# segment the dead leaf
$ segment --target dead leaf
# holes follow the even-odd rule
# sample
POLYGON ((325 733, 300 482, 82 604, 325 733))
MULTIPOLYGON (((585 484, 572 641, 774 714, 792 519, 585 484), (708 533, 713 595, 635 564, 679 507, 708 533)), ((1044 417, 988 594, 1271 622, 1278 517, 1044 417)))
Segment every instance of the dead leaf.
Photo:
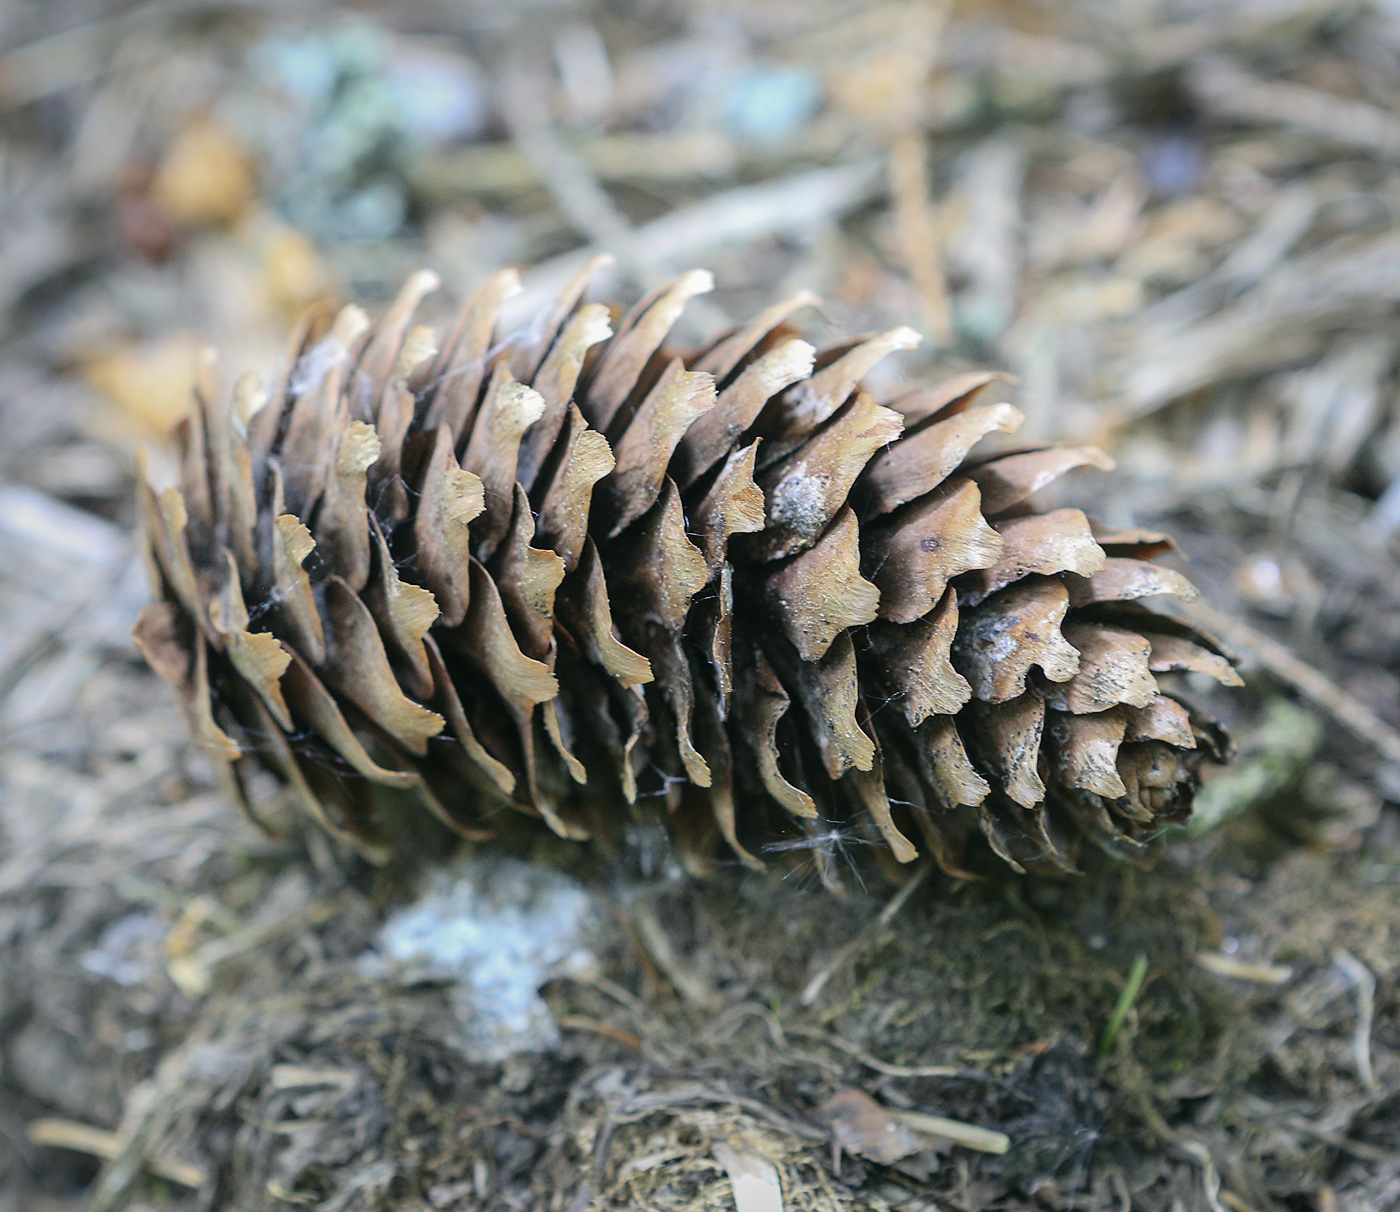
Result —
POLYGON ((174 139, 158 168, 152 186, 152 196, 173 219, 190 226, 208 226, 229 224, 237 220, 252 202, 256 191, 256 175, 252 161, 246 149, 225 127, 215 121, 203 120, 188 127, 174 139))
POLYGON ((915 1132, 903 1124, 889 1111, 864 1092, 854 1088, 846 1088, 837 1092, 817 1109, 817 1116, 829 1125, 834 1142, 850 1153, 884 1165, 891 1165, 922 1150, 926 1144, 915 1132))
POLYGON ((189 412, 201 345, 192 334, 178 334, 156 340, 115 346, 92 357, 83 367, 83 377, 90 388, 116 409, 122 422, 132 426, 143 436, 154 435, 166 440, 189 412))
POLYGON ((771 1162, 750 1150, 740 1148, 718 1140, 711 1147, 712 1154, 728 1174, 733 1190, 736 1212, 783 1212, 784 1204, 778 1172, 771 1162))

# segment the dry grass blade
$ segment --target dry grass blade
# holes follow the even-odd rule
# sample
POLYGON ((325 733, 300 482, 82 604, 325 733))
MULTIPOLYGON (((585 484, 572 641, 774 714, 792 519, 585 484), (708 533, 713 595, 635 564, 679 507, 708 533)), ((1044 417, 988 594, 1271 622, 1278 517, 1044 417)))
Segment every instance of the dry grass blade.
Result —
POLYGON ((880 1060, 852 1043, 819 1029, 805 1027, 799 1024, 788 1024, 784 1029, 787 1034, 817 1040, 850 1056, 867 1068, 887 1076, 910 1078, 915 1077, 950 1077, 981 1078, 986 1076, 979 1071, 951 1066, 934 1065, 924 1066, 907 1066, 894 1064, 880 1060))
POLYGON ((919 1112, 904 1110, 895 1110, 892 1114, 900 1121, 921 1133, 945 1139, 979 1152, 997 1155, 1005 1154, 1011 1146, 1011 1139, 1003 1133, 954 1120, 919 1112))
POLYGON ((630 917, 649 956, 689 1006, 698 1010, 714 1010, 720 1003, 717 993, 703 977, 681 959, 664 927, 651 906, 637 901, 630 909, 630 917))
MULTIPOLYGON (((670 267, 703 254, 706 250, 726 243, 751 241, 774 235, 807 231, 869 202, 881 192, 881 165, 873 162, 798 172, 771 182, 737 187, 674 210, 664 216, 634 228, 630 246, 633 266, 648 270, 670 267)), ((594 254, 588 251, 565 254, 536 266, 527 275, 524 292, 501 310, 505 325, 528 321, 568 283, 594 254)))
POLYGON ((1294 971, 1292 966, 1254 963, 1216 952, 1202 952, 1195 957, 1196 963, 1205 969, 1217 975, 1264 985, 1282 985, 1292 979, 1294 971))
POLYGON ((1333 961, 1354 987, 1357 1003, 1357 1022, 1353 1043, 1353 1050, 1358 1076, 1366 1089, 1374 1094, 1380 1089, 1372 1060, 1372 1035, 1375 1013, 1376 977, 1362 961, 1345 949, 1340 949, 1334 954, 1333 961))
POLYGON ((516 145, 559 205, 585 238, 620 257, 625 266, 632 265, 633 228, 599 183, 586 161, 566 149, 552 129, 545 99, 548 95, 548 74, 542 67, 515 56, 506 66, 502 90, 505 116, 516 145))
POLYGON ((897 915, 927 878, 932 869, 930 864, 924 864, 913 872, 901 888, 887 903, 878 915, 852 939, 835 953, 811 978, 803 989, 800 1000, 803 1006, 810 1006, 816 1003, 830 980, 876 938, 897 915))
POLYGON ((895 136, 890 149, 890 189, 903 257, 920 296, 924 326, 930 338, 942 346, 953 337, 952 315, 940 243, 941 231, 927 188, 928 171, 925 142, 921 133, 909 132, 895 136))
MULTIPOLYGON (((37 1145, 73 1150, 112 1162, 121 1155, 126 1146, 116 1133, 74 1121, 55 1118, 42 1118, 30 1122, 25 1130, 28 1140, 37 1145)), ((204 1170, 192 1164, 160 1158, 152 1158, 146 1162, 152 1174, 193 1190, 203 1186, 207 1177, 204 1170)))
POLYGON ((1250 75, 1224 57, 1205 57, 1194 66, 1189 76, 1193 89, 1206 105, 1228 116, 1259 122, 1284 122, 1330 141, 1391 157, 1400 156, 1400 120, 1378 107, 1334 97, 1322 91, 1290 83, 1266 82, 1250 75))

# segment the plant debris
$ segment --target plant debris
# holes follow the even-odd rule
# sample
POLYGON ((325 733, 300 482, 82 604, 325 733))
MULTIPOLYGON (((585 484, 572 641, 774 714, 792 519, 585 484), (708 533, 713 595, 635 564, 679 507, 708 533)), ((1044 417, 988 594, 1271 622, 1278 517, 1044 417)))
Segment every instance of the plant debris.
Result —
POLYGON ((0 1208, 575 1208, 735 1209, 746 1198, 789 1209, 1380 1210, 1400 1204, 1398 777, 1384 739, 1400 726, 1400 420, 1395 407, 1397 13, 1377 3, 734 3, 358 6, 136 5, 11 5, 0 18, 0 344, 0 784, 0 1208), (802 875, 729 869, 693 885, 645 825, 630 838, 636 869, 530 833, 460 844, 467 861, 525 860, 578 882, 596 917, 585 944, 595 959, 540 986, 558 1042, 486 1062, 462 1026, 471 991, 451 974, 373 972, 385 922, 431 891, 408 863, 371 871, 310 830, 271 841, 237 819, 126 636, 147 593, 133 548, 137 447, 154 443, 152 470, 175 470, 163 437, 201 371, 229 398, 237 371, 278 367, 292 318, 325 295, 358 296, 378 315, 413 268, 433 264, 450 296, 510 265, 526 267, 508 327, 530 316, 600 250, 618 258, 599 289, 630 301, 697 262, 714 268, 717 288, 688 310, 678 339, 696 343, 798 290, 822 296, 812 341, 914 324, 932 337, 868 381, 877 398, 984 367, 1016 377, 1028 441, 1098 442, 1114 455, 1110 525, 1171 530, 1204 601, 1284 650, 1239 643, 1248 688, 1209 702, 1237 737, 1248 776, 1219 792, 1215 829, 1175 840, 1146 871, 1087 860, 1083 879, 1030 881, 975 863, 966 881, 930 869, 898 904, 859 837, 833 829, 821 842, 852 888, 839 903, 802 875), (833 1149, 819 1107, 854 1089, 894 1116, 936 1117, 1007 1137, 1003 1155, 947 1146, 911 1172, 833 1149), (1103 1058, 1097 1052, 1137 955, 1148 968, 1103 1058))

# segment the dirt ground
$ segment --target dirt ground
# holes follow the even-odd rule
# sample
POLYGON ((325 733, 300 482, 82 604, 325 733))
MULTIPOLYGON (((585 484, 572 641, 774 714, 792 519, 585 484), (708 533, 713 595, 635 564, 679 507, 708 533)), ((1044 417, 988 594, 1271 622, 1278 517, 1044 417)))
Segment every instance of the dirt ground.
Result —
POLYGON ((1384 4, 1263 3, 683 3, 342 6, 68 1, 0 10, 0 1212, 138 1209, 1079 1209, 1154 1212, 1384 1212, 1400 1206, 1400 333, 1400 16, 1384 4), (844 900, 823 892, 801 850, 698 884, 678 872, 655 825, 640 820, 625 854, 604 857, 502 819, 497 841, 453 847, 426 822, 399 861, 373 870, 289 818, 284 840, 264 837, 225 805, 127 634, 146 592, 130 533, 137 448, 162 458, 202 341, 220 346, 220 374, 273 365, 292 314, 326 291, 382 303, 406 271, 431 263, 452 295, 504 263, 524 266, 528 305, 592 246, 613 249, 623 296, 693 263, 713 267, 719 284, 686 323, 711 332, 798 285, 824 296, 815 337, 912 322, 930 339, 874 385, 930 381, 977 364, 1011 370, 1035 433, 1103 441, 1121 470, 1070 490, 1108 522, 1168 526, 1250 685, 1211 701, 1233 727, 1241 757, 1206 789, 1197 826, 1162 841, 1144 869, 1085 854, 1079 879, 1019 878, 987 862, 965 881, 916 867, 899 888, 853 837, 829 839, 853 886, 844 900), (539 981, 487 984, 456 960, 396 963, 395 941, 414 927, 455 946, 431 906, 463 899, 509 926, 539 981))

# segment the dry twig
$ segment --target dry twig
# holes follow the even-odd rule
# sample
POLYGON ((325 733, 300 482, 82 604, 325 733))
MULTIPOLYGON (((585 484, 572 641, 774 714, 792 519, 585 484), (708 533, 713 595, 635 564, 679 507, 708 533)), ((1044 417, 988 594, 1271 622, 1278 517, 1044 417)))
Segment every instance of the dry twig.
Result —
MULTIPOLYGON (((50 1117, 32 1120, 26 1128, 26 1136, 33 1144, 67 1149, 96 1157, 109 1162, 119 1157, 126 1145, 117 1133, 70 1120, 50 1117)), ((198 1166, 172 1159, 148 1158, 146 1164, 152 1174, 191 1189, 199 1189, 206 1180, 205 1172, 198 1166)))
POLYGON ((1296 657, 1289 649, 1232 615, 1198 600, 1180 605, 1181 610, 1202 627, 1217 634, 1228 645, 1250 654, 1273 675, 1297 690, 1340 724, 1375 748, 1388 762, 1400 764, 1400 733, 1375 714, 1370 708, 1343 689, 1319 670, 1296 657))

